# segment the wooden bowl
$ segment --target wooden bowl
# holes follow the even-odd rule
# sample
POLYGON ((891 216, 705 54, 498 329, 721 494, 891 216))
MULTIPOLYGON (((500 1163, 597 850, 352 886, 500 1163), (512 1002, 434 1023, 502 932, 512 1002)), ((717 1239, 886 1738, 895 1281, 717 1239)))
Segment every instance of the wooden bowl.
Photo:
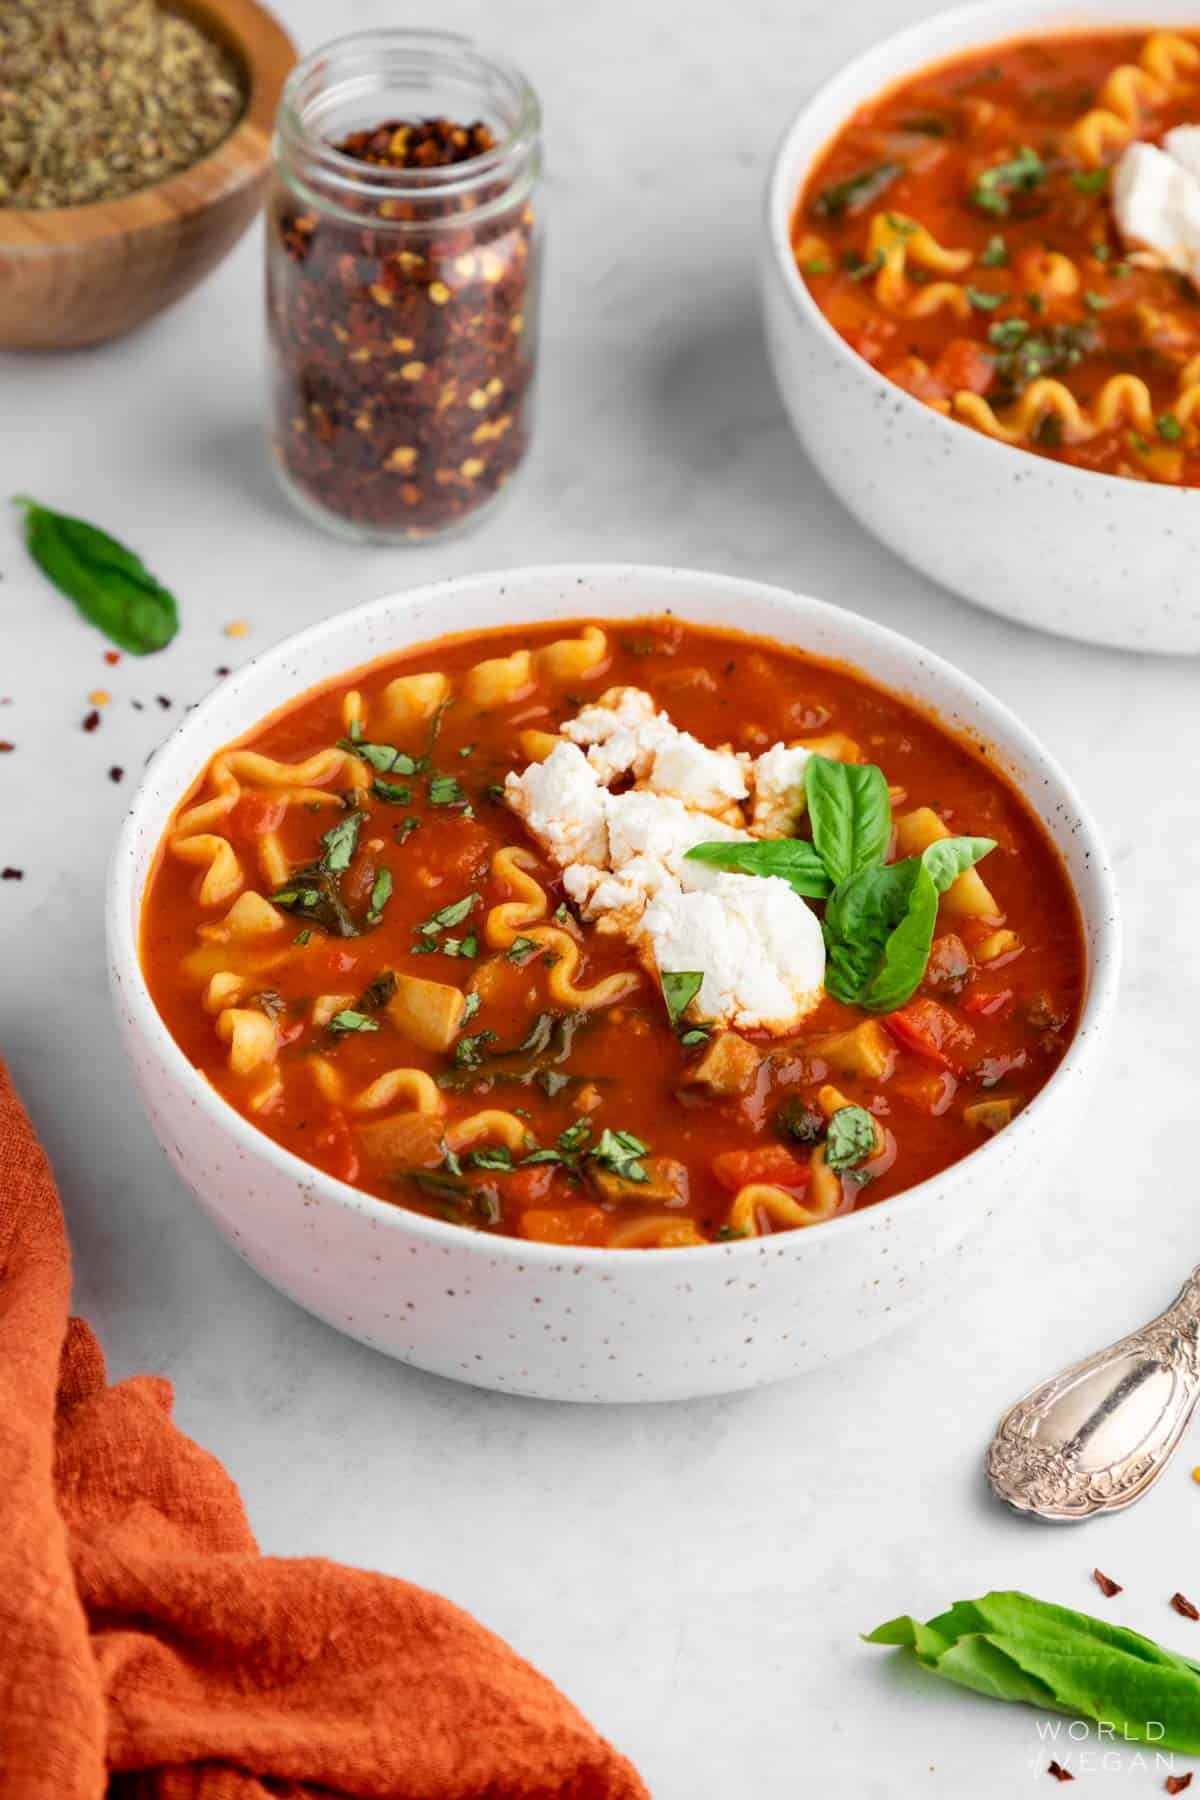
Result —
POLYGON ((135 328, 183 297, 229 252, 258 211, 268 171, 273 123, 280 92, 297 53, 285 30, 254 0, 176 0, 177 9, 232 52, 242 69, 247 91, 245 112, 231 134, 201 161, 160 183, 119 199, 46 210, 0 208, 0 348, 68 348, 100 342, 135 328))

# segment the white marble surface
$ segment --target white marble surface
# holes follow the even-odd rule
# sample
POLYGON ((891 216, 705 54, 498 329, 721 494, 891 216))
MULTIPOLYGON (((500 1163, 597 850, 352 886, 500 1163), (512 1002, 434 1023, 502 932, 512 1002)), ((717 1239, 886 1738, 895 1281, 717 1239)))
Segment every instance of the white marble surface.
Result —
MULTIPOLYGON (((30 569, 11 523, 0 535, 0 739, 0 859, 27 872, 0 887, 0 1042, 57 1165, 75 1251, 77 1303, 101 1331, 115 1373, 160 1369, 177 1381, 179 1418, 237 1474, 262 1543, 276 1553, 324 1553, 424 1581, 471 1609, 552 1675, 641 1766, 658 1800, 788 1800, 799 1794, 1011 1796, 1042 1776, 1049 1754, 1033 1714, 961 1695, 860 1645, 856 1634, 886 1616, 1007 1585, 1103 1611, 1200 1655, 1200 1632, 1166 1607, 1176 1587, 1200 1597, 1200 1496, 1186 1451, 1154 1496, 1122 1519, 1054 1533, 1006 1518, 983 1493, 979 1457, 998 1411, 1031 1380, 1165 1303, 1200 1248, 1193 1156, 1200 978, 1193 930, 1200 890, 1195 773, 1200 757, 1197 666, 1065 646, 969 609, 877 548, 821 487, 787 432, 761 353, 753 266, 765 160, 791 109, 838 59, 921 9, 904 0, 833 10, 809 0, 552 6, 535 0, 445 0, 439 19, 502 42, 528 68, 546 100, 553 217, 542 409, 536 458, 509 508, 480 534, 444 549, 368 553, 316 535, 276 497, 260 442, 260 247, 255 234, 191 300, 132 339, 89 354, 3 359, 0 494, 26 490, 127 536, 183 598, 184 631, 160 659, 105 669, 102 643, 30 569), (916 1331, 826 1375, 727 1401, 640 1410, 570 1410, 444 1385, 341 1339, 268 1290, 215 1239, 169 1173, 131 1094, 116 1042, 102 971, 101 902, 106 856, 137 770, 181 705, 206 691, 216 666, 373 593, 465 569, 573 557, 654 560, 713 567, 812 589, 932 643, 1015 706, 1075 773, 1115 849, 1127 912, 1127 969, 1119 1025, 1089 1134, 1071 1148, 1054 1204, 1001 1224, 987 1287, 959 1293, 916 1331), (94 685, 114 693, 95 735, 78 729, 94 685), (1107 1604, 1089 1581, 1096 1562, 1127 1587, 1107 1604), (221 635, 238 616, 253 622, 245 645, 221 635)), ((301 44, 396 16, 381 0, 279 0, 301 44)), ((1125 1756, 1113 1793, 1161 1792, 1162 1779, 1125 1756)))

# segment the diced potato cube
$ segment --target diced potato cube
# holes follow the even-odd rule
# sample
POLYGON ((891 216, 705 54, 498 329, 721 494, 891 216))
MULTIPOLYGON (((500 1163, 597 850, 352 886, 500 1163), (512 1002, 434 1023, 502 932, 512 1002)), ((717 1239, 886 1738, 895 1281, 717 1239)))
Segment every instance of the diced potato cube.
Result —
POLYGON ((762 1061, 762 1052, 736 1032, 726 1031, 714 1036, 697 1064, 683 1078, 683 1085, 703 1088, 712 1096, 726 1096, 746 1093, 753 1085, 762 1061))
POLYGON ((896 1059, 895 1043, 879 1022, 873 1019, 863 1021, 850 1030, 812 1041, 810 1048, 840 1073, 874 1081, 886 1081, 892 1073, 896 1059))
POLYGON ((402 974, 396 977, 396 991, 387 1006, 387 1013, 395 1027, 410 1041, 425 1049, 447 1050, 459 1030, 465 1006, 465 994, 451 985, 402 974))
POLYGON ((430 1168, 438 1166, 442 1159, 442 1125, 439 1120, 422 1113, 403 1113, 355 1127, 355 1138, 367 1162, 375 1169, 430 1168))
POLYGON ((1013 1099, 994 1098, 964 1107, 963 1117, 966 1123, 994 1135, 1011 1122, 1017 1109, 1016 1103, 1013 1099))

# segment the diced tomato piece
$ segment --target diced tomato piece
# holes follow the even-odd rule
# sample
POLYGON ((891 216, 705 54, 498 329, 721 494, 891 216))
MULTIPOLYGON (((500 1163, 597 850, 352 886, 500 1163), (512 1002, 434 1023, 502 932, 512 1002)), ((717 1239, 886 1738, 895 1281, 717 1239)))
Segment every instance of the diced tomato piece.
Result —
POLYGON ((437 875, 437 885, 461 882, 469 884, 485 869, 494 845, 489 835, 480 825, 457 812, 448 811, 442 816, 426 816, 409 849, 422 866, 437 875))
POLYGON ((1014 1003, 1013 990, 1007 989, 988 991, 976 989, 967 993, 960 1003, 964 1011, 977 1016, 1000 1019, 1008 1017, 1012 1011, 1014 1003))
POLYGON ((949 343, 938 358, 932 372, 945 392, 952 394, 964 390, 979 394, 986 393, 994 379, 994 361, 982 345, 970 339, 956 338, 949 343))
POLYGON ((522 1234, 529 1240, 555 1244, 603 1245, 607 1240, 608 1220, 600 1207, 585 1205, 568 1205, 560 1208, 528 1210, 522 1213, 520 1222, 522 1234))
POLYGON ((288 802, 285 797, 252 790, 241 793, 226 822, 226 834, 232 839, 243 842, 254 841, 262 836, 279 828, 286 815, 288 802))
POLYGON ((766 1145, 752 1149, 722 1152, 713 1159, 712 1172, 721 1185, 734 1193, 746 1185, 759 1183, 778 1186, 796 1193, 805 1193, 810 1183, 810 1170, 808 1164, 800 1160, 782 1145, 766 1145))
POLYGON ((344 902, 353 912, 366 908, 369 903, 377 871, 375 859, 369 852, 360 852, 343 875, 341 885, 341 895, 344 902))
POLYGON ((502 1177, 502 1189, 505 1199, 516 1205, 530 1206, 547 1198, 555 1181, 557 1170, 551 1164, 536 1164, 529 1167, 516 1169, 502 1177))
POLYGON ((312 1160, 334 1177, 352 1183, 359 1176, 360 1162, 345 1115, 338 1110, 329 1115, 327 1122, 309 1143, 312 1160))
MULTIPOLYGON (((338 979, 342 976, 348 974, 356 968, 357 956, 355 952, 340 948, 335 943, 327 946, 323 945, 318 965, 318 978, 332 980, 338 979)), ((315 945, 319 940, 315 937, 312 941, 315 945)))
POLYGON ((870 315, 860 323, 844 331, 843 335, 852 348, 867 361, 871 363, 877 362, 888 348, 896 334, 897 328, 896 322, 883 316, 870 315))
POLYGON ((926 402, 943 401, 948 397, 948 390, 930 367, 918 356, 908 355, 896 362, 885 365, 881 371, 888 379, 919 400, 926 402))
POLYGON ((943 1068, 958 1072, 973 1042, 973 1033, 940 1004, 930 999, 918 999, 884 1018, 883 1024, 902 1046, 943 1068))

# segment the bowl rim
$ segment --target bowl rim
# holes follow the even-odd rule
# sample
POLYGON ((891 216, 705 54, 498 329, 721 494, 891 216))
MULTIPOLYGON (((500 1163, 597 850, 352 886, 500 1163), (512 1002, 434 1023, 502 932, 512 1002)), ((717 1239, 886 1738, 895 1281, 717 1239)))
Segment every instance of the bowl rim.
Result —
MULTIPOLYGON (((652 583, 663 578, 735 597, 752 593, 791 614, 799 627, 806 612, 845 620, 913 667, 913 698, 920 704, 919 680, 933 676, 988 716, 986 737, 1008 756, 1017 751, 1042 764, 1043 785, 1065 809, 1099 891, 1096 915, 1090 915, 1073 880, 1088 955, 1087 986, 1076 1032, 1053 1075, 1005 1129, 948 1167, 879 1203, 823 1222, 818 1230, 783 1233, 798 1255, 810 1241, 867 1231, 895 1207, 929 1207, 980 1170, 983 1158, 993 1162, 1082 1076, 1099 1051, 1114 1014, 1121 961, 1120 903, 1113 867, 1095 820, 1056 758, 1006 704, 937 653, 864 615, 812 595, 733 575, 654 564, 564 563, 475 572, 392 592, 325 618, 266 647, 215 687, 183 717, 147 764, 114 845, 106 880, 105 923, 111 994, 114 1008, 184 1090, 190 1103, 250 1157, 260 1156, 298 1187, 441 1248, 466 1245, 510 1263, 560 1266, 565 1261, 606 1267, 689 1266, 700 1256, 762 1257, 778 1235, 653 1251, 544 1243, 493 1232, 476 1232, 387 1202, 330 1175, 274 1141, 220 1095, 187 1058, 155 1006, 141 968, 139 930, 145 879, 135 893, 133 877, 145 812, 154 806, 153 775, 163 751, 204 737, 208 716, 218 703, 267 673, 277 678, 288 657, 377 618, 431 603, 450 616, 456 595, 492 586, 520 613, 519 589, 529 581, 652 583)), ((256 714, 256 721, 270 717, 294 695, 294 687, 256 714)), ((220 746, 214 744, 194 755, 197 769, 220 746)), ((312 686, 368 664, 352 662, 312 686)), ((847 660, 867 681, 883 686, 869 671, 847 660)), ((1042 823, 1064 862, 1063 849, 1042 823)), ((660 610, 650 603, 635 617, 660 610)))
POLYGON ((934 411, 877 370, 835 331, 800 275, 791 246, 790 226, 796 200, 816 161, 867 96, 847 104, 840 122, 797 172, 795 142, 809 130, 812 116, 843 83, 849 85, 882 52, 912 50, 904 72, 874 85, 873 96, 881 95, 928 67, 936 67, 969 50, 1019 41, 1034 30, 1039 17, 1056 22, 1042 35, 1062 38, 1144 24, 1126 0, 1089 0, 1086 10, 1072 11, 1057 0, 966 0, 965 4, 946 7, 872 41, 833 70, 794 113, 779 138, 769 168, 764 197, 766 234, 772 259, 790 302, 837 360, 868 386, 873 398, 899 406, 902 415, 947 435, 948 453, 963 432, 970 432, 978 454, 998 456, 1007 468, 1014 456, 1033 466, 1027 478, 1053 483, 1081 478, 1104 487, 1112 497, 1137 495, 1139 504, 1169 508, 1194 491, 1180 484, 1143 482, 1038 455, 1018 445, 1006 444, 934 411), (922 56, 921 44, 961 27, 964 33, 988 19, 996 21, 996 38, 976 41, 968 37, 957 47, 922 56))
POLYGON ((118 198, 43 209, 0 208, 0 243, 7 251, 64 253, 111 238, 157 229, 174 220, 203 213, 212 203, 261 175, 269 159, 274 118, 285 81, 297 58, 296 46, 283 24, 258 0, 174 0, 181 14, 206 30, 206 18, 215 21, 233 45, 246 77, 245 107, 233 129, 206 155, 162 180, 118 198))

